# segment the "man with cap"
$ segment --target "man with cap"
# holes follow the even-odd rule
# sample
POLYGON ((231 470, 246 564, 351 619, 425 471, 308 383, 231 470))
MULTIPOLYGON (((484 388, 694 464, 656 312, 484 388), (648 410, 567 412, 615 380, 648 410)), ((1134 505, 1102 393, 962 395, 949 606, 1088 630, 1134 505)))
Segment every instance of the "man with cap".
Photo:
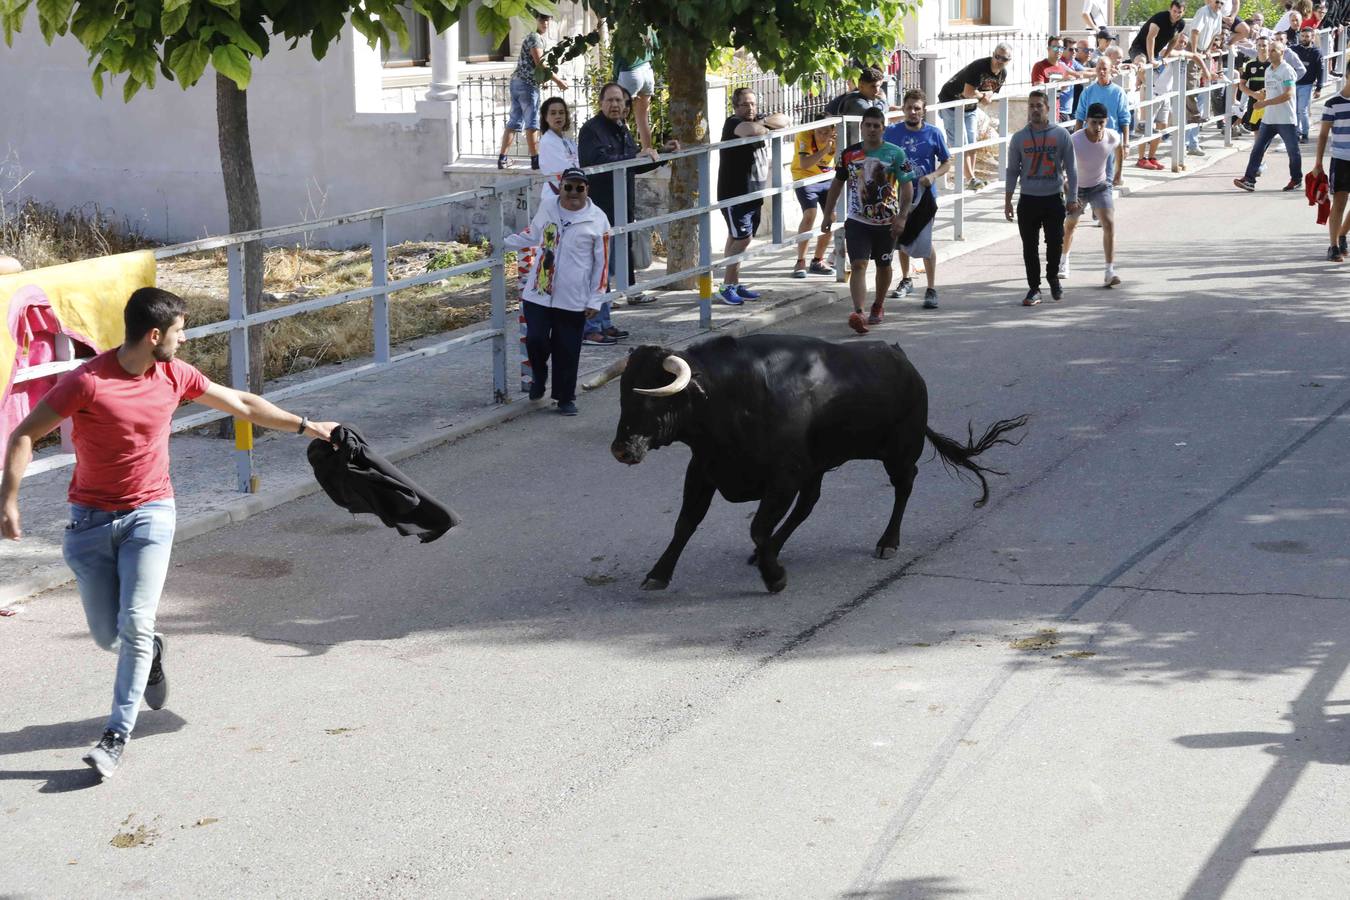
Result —
POLYGON ((521 311, 526 321, 526 348, 531 369, 532 383, 529 396, 532 401, 543 398, 550 357, 553 363, 552 397, 561 415, 576 416, 575 391, 585 321, 596 316, 605 300, 608 283, 608 251, 610 223, 606 214, 589 199, 589 178, 581 168, 571 167, 562 172, 558 197, 544 200, 526 232, 506 237, 507 249, 535 248, 536 265, 531 269, 522 293, 521 311))
MULTIPOLYGON (((497 165, 500 170, 509 167, 508 151, 523 128, 526 133, 532 169, 538 169, 540 84, 536 77, 536 69, 541 63, 546 46, 545 35, 552 15, 543 11, 536 11, 536 29, 523 39, 510 83, 510 113, 502 136, 497 165)), ((563 91, 568 90, 568 84, 556 75, 552 75, 545 81, 550 81, 563 91)))
POLYGON ((1091 204, 1102 229, 1105 263, 1104 286, 1113 287, 1121 282, 1113 267, 1114 227, 1112 186, 1107 175, 1107 160, 1115 157, 1117 172, 1123 163, 1124 146, 1119 132, 1107 128, 1108 111, 1102 103, 1092 103, 1088 109, 1084 127, 1072 135, 1071 139, 1078 176, 1078 191, 1076 208, 1072 203, 1068 207, 1060 272, 1061 279, 1068 278, 1070 271, 1070 251, 1075 228, 1084 206, 1091 204))

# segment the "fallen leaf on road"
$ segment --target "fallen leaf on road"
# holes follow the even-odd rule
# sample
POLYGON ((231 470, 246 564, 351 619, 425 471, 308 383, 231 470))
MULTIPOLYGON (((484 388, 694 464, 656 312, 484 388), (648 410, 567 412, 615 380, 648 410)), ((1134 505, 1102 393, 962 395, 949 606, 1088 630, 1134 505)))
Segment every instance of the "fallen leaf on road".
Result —
POLYGON ((340 728, 325 729, 325 732, 329 735, 341 735, 351 733, 359 729, 357 727, 338 727, 340 728))
POLYGON ((158 837, 158 832, 147 828, 143 825, 139 825, 132 831, 118 833, 110 842, 112 846, 121 849, 125 849, 140 846, 148 846, 153 844, 154 838, 158 837))

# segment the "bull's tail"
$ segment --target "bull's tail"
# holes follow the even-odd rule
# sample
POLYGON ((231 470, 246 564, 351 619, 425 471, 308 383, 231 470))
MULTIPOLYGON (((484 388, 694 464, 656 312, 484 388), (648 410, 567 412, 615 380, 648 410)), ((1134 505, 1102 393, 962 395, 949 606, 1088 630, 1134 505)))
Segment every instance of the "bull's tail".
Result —
POLYGON ((975 507, 982 507, 988 501, 989 489, 985 474, 1003 475, 1007 473, 979 465, 972 459, 999 444, 1017 445, 1022 437, 1014 439, 1007 437, 1010 433, 1025 426, 1029 416, 1023 415, 1015 418, 997 421, 989 427, 978 441, 974 440, 973 425, 968 424, 968 442, 963 446, 955 440, 926 427, 926 435, 947 468, 959 474, 964 470, 974 476, 981 484, 982 494, 975 507))

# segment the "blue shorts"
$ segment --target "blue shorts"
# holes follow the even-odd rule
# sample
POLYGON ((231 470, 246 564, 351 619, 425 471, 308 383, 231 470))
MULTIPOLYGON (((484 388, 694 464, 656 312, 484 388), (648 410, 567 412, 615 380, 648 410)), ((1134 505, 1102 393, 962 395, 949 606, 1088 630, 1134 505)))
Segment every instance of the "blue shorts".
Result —
POLYGON ((726 220, 731 238, 735 240, 748 240, 758 229, 761 219, 762 199, 757 199, 723 208, 722 211, 726 220))
POLYGON ((831 180, 795 188, 796 196, 803 211, 814 209, 824 204, 826 196, 832 183, 831 180))
POLYGON ((513 78, 510 82, 510 95, 511 101, 509 117, 506 126, 507 131, 521 132, 522 128, 536 132, 540 126, 538 113, 540 97, 540 90, 538 85, 513 78))

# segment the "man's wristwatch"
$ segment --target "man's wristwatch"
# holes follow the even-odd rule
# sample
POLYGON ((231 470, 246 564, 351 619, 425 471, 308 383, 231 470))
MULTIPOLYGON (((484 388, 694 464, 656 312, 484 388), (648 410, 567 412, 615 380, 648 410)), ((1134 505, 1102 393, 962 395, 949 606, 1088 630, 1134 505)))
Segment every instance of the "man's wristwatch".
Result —
POLYGON ((303 435, 305 432, 309 424, 309 420, 307 416, 302 416, 299 427, 296 433, 298 435, 303 435))

